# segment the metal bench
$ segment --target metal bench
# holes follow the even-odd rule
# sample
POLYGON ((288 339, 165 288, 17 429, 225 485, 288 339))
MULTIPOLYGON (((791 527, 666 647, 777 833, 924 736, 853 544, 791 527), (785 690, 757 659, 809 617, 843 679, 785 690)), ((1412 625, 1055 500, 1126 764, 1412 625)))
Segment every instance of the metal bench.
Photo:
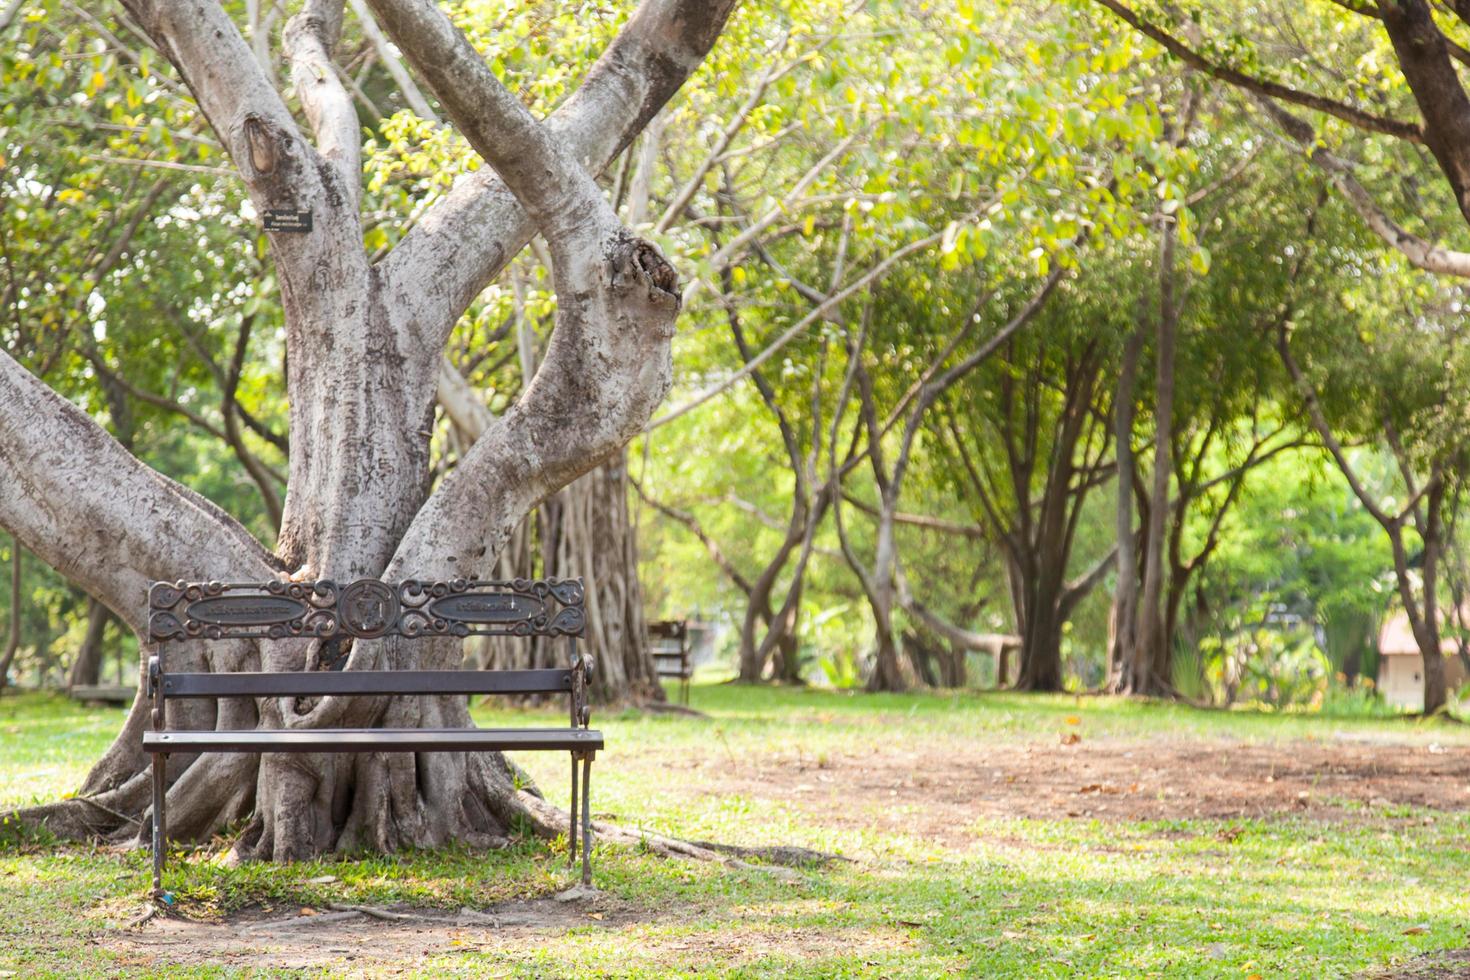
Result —
POLYGON ((651 655, 657 676, 664 678, 678 679, 680 686, 680 702, 686 706, 689 702, 689 688, 692 675, 692 666, 690 654, 688 621, 683 620, 649 622, 648 629, 651 655))
POLYGON ((143 750, 152 756, 153 816, 152 837, 154 894, 161 895, 167 837, 165 767, 169 753, 568 751, 572 766, 569 866, 577 860, 579 796, 583 883, 591 878, 590 764, 604 744, 602 733, 589 728, 588 686, 593 661, 576 646, 586 627, 582 579, 517 580, 509 581, 359 581, 340 588, 334 581, 245 583, 196 582, 154 583, 149 589, 149 638, 157 652, 149 658, 148 693, 153 702, 152 730, 142 733, 143 750), (181 731, 168 729, 168 701, 177 698, 521 694, 568 693, 571 724, 565 728, 481 729, 318 729, 181 731), (165 651, 171 643, 228 639, 319 640, 334 644, 346 639, 465 637, 470 635, 567 636, 571 650, 567 668, 512 670, 335 670, 275 672, 177 673, 168 671, 165 651))

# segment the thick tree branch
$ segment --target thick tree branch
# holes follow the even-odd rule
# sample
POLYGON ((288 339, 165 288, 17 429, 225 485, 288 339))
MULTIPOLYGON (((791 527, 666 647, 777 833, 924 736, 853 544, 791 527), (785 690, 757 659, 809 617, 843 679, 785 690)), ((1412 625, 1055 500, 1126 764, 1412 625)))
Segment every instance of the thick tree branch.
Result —
POLYGON ((134 457, 86 415, 0 351, 0 481, 0 525, 11 531, 33 553, 122 616, 134 630, 143 631, 146 624, 146 593, 150 581, 234 577, 244 581, 271 579, 280 568, 274 557, 234 519, 192 491, 159 475, 134 457))
POLYGON ((1398 224, 1382 210, 1355 177, 1352 165, 1320 145, 1315 130, 1304 120, 1295 116, 1271 99, 1259 97, 1255 100, 1272 118, 1282 130, 1306 152, 1310 161, 1327 175, 1328 179, 1374 233, 1387 244, 1401 253, 1416 267, 1432 273, 1470 279, 1470 253, 1448 249, 1411 233, 1398 224))
MULTIPOLYGON (((592 173, 600 173, 672 96, 709 52, 738 0, 645 0, 587 75, 579 89, 545 121, 545 129, 592 173)), ((530 239, 535 228, 505 184, 487 167, 459 179, 449 194, 431 208, 384 262, 382 272, 389 292, 419 328, 423 343, 436 351, 442 347, 460 313, 530 239), (425 280, 435 283, 433 291, 419 288, 425 280)))
POLYGON ((614 220, 610 206, 568 142, 542 125, 516 96, 509 92, 475 49, 434 0, 368 0, 384 28, 437 97, 451 121, 504 182, 547 240, 554 254, 569 240, 603 235, 614 220))
POLYGON ((304 10, 287 22, 283 35, 284 50, 292 66, 292 82, 315 135, 318 153, 335 167, 348 196, 347 208, 356 211, 360 197, 361 175, 361 140, 357 116, 351 97, 338 76, 332 60, 332 53, 340 37, 342 17, 342 0, 309 0, 304 10))
POLYGON ((1416 123, 1378 116, 1351 105, 1248 74, 1225 65, 1216 64, 1176 37, 1117 0, 1094 0, 1139 32, 1153 40, 1187 65, 1239 88, 1329 114, 1364 130, 1385 134, 1416 143, 1425 142, 1424 130, 1416 123))
POLYGON ((414 519, 394 559, 394 566, 452 576, 483 573, 526 511, 547 494, 588 471, 638 433, 671 382, 670 342, 679 305, 675 273, 651 245, 634 239, 619 222, 609 203, 560 136, 540 124, 498 81, 460 33, 430 0, 372 0, 385 28, 438 95, 444 107, 540 227, 550 249, 557 303, 556 325, 540 365, 516 404, 484 432, 414 519))
MULTIPOLYGON (((324 187, 313 148, 303 139, 291 115, 223 7, 213 0, 123 0, 124 5, 181 75, 242 176, 257 210, 325 208, 332 197, 329 190, 345 201, 346 187, 324 187)), ((270 233, 277 255, 299 256, 327 238, 332 223, 317 221, 315 234, 270 233)))
POLYGON ((1425 0, 1378 0, 1379 11, 1398 58, 1399 65, 1424 118, 1423 139, 1452 188, 1461 213, 1470 221, 1470 103, 1451 58, 1446 39, 1434 21, 1432 12, 1425 0))

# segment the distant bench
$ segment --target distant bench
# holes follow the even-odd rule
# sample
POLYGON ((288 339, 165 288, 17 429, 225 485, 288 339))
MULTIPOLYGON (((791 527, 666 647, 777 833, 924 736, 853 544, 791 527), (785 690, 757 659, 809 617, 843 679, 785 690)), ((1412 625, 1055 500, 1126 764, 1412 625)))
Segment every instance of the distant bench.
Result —
POLYGON ((137 692, 136 686, 116 685, 74 685, 67 689, 68 696, 74 700, 82 702, 101 702, 122 705, 127 705, 135 700, 137 692))
POLYGON ((153 814, 153 893, 160 896, 167 839, 165 765, 169 753, 569 751, 572 760, 571 819, 569 823, 569 864, 576 862, 579 794, 581 809, 582 881, 591 883, 590 764, 605 742, 601 732, 589 729, 588 681, 593 667, 591 656, 579 654, 576 640, 585 633, 584 584, 580 578, 559 580, 354 582, 342 588, 332 581, 229 584, 217 582, 154 583, 149 589, 149 638, 158 650, 149 660, 148 693, 153 702, 152 729, 143 733, 143 749, 152 756, 153 814), (567 693, 570 701, 570 725, 565 728, 453 729, 318 729, 182 731, 168 728, 169 699, 243 697, 522 694, 567 693), (332 670, 273 672, 169 673, 164 652, 171 643, 231 639, 428 639, 471 635, 567 636, 571 650, 567 668, 511 670, 332 670), (582 763, 580 795, 576 767, 582 763))
POLYGON ((675 679, 679 682, 680 700, 686 706, 689 702, 689 687, 692 674, 692 666, 689 642, 689 626, 686 620, 650 622, 648 626, 650 653, 657 677, 675 679))

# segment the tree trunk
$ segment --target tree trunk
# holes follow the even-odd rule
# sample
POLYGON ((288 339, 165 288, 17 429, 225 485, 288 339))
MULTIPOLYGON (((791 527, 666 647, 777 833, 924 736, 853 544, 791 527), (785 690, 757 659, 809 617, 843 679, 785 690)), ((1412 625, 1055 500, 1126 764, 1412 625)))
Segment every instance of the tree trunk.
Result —
MULTIPOLYGON (((1448 695, 1438 605, 1438 570, 1443 547, 1441 528, 1444 487, 1442 480, 1432 477, 1423 506, 1424 522, 1420 527, 1422 543, 1420 570, 1422 581, 1422 612, 1413 630, 1423 659, 1424 693, 1424 714, 1429 715, 1442 711, 1446 707, 1448 695)), ((1404 552, 1401 541, 1395 547, 1396 566, 1400 564, 1399 556, 1404 552)), ((1400 591, 1410 591, 1403 587, 1409 583, 1404 580, 1400 591)))
MULTIPOLYGON (((586 597, 588 626, 585 648, 597 659, 590 692, 601 703, 642 703, 665 700, 648 647, 642 588, 639 579, 636 535, 628 506, 627 461, 626 452, 552 496, 539 510, 543 577, 585 576, 588 588, 586 597)), ((565 660, 564 644, 538 637, 534 663, 539 666, 560 666, 565 660)))
POLYGON ((1109 689, 1115 692, 1127 691, 1131 679, 1130 658, 1137 644, 1138 580, 1138 562, 1133 518, 1135 457, 1132 444, 1135 410, 1137 371, 1145 340, 1145 326, 1141 319, 1125 343, 1114 402, 1115 450, 1117 481, 1116 531, 1117 547, 1117 580, 1112 611, 1112 639, 1109 657, 1109 689))
POLYGON ((1026 608, 1021 634, 1022 638, 1021 670, 1015 686, 1019 690, 1040 691, 1063 691, 1063 676, 1060 647, 1063 622, 1059 612, 1062 601, 1062 573, 1055 569, 1042 570, 1024 589, 1026 608))
POLYGON ((81 686, 96 686, 99 682, 105 651, 105 631, 111 615, 106 606, 94 599, 88 599, 87 628, 82 642, 74 658, 68 674, 67 687, 71 689, 81 686))
MULTIPOLYGON (((777 554, 750 590, 740 641, 740 680, 745 683, 756 683, 763 679, 769 664, 776 680, 788 684, 803 684, 799 654, 799 632, 801 604, 806 572, 815 542, 815 534, 832 500, 833 494, 829 487, 817 493, 815 504, 796 501, 788 534, 777 554), (773 612, 770 602, 775 580, 786 565, 796 547, 800 547, 781 608, 773 612), (766 633, 756 642, 757 619, 765 624, 766 633)), ((802 481, 798 481, 796 493, 802 493, 802 481)))
POLYGON ((1160 695, 1171 692, 1171 647, 1163 601, 1167 542, 1165 522, 1169 512, 1170 480, 1172 473, 1174 374, 1178 311, 1174 302, 1174 280, 1175 226, 1166 218, 1160 241, 1160 308, 1157 322, 1155 418, 1155 446, 1148 523, 1144 539, 1145 554, 1136 640, 1130 672, 1121 689, 1133 694, 1160 695))
POLYGON ((897 559, 893 515, 896 501, 881 502, 871 586, 867 591, 875 622, 875 662, 867 683, 867 690, 898 692, 907 690, 919 678, 911 676, 900 657, 899 641, 895 633, 893 613, 897 597, 897 586, 893 573, 897 559))
POLYGON ((7 685, 8 673, 18 652, 21 638, 21 594, 23 563, 21 546, 17 536, 11 535, 11 572, 8 593, 8 623, 7 638, 4 650, 0 654, 0 693, 7 685))
POLYGON ((870 692, 903 692, 913 685, 901 659, 898 643, 894 635, 890 605, 886 610, 874 605, 875 622, 874 647, 874 663, 865 688, 870 692))
MULTIPOLYGON (((782 616, 772 609, 771 600, 776 581, 791 555, 801 544, 805 535, 808 516, 805 505, 798 499, 794 504, 786 537, 776 554, 752 585, 742 623, 738 651, 739 681, 743 683, 758 683, 764 680, 770 652, 773 646, 780 652, 783 665, 788 662, 788 647, 794 659, 796 608, 789 602, 783 603, 782 616), (765 635, 761 636, 760 627, 765 624, 765 635)), ((792 589, 799 590, 799 581, 793 584, 792 589)))

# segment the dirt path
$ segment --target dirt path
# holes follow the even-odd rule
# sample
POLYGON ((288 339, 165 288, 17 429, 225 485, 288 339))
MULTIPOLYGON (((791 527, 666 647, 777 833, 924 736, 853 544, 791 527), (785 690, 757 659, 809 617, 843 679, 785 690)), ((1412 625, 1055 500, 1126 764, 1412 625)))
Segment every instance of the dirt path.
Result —
POLYGON ((483 949, 490 943, 503 947, 533 944, 537 935, 565 933, 568 929, 600 925, 611 929, 632 916, 579 903, 544 900, 506 903, 488 911, 460 911, 396 909, 373 910, 388 920, 358 911, 249 909, 221 922, 200 922, 178 917, 156 917, 140 928, 115 932, 97 938, 96 945, 120 955, 119 966, 145 968, 161 965, 213 965, 237 969, 308 969, 326 967, 380 970, 394 962, 408 969, 428 958, 483 949))

